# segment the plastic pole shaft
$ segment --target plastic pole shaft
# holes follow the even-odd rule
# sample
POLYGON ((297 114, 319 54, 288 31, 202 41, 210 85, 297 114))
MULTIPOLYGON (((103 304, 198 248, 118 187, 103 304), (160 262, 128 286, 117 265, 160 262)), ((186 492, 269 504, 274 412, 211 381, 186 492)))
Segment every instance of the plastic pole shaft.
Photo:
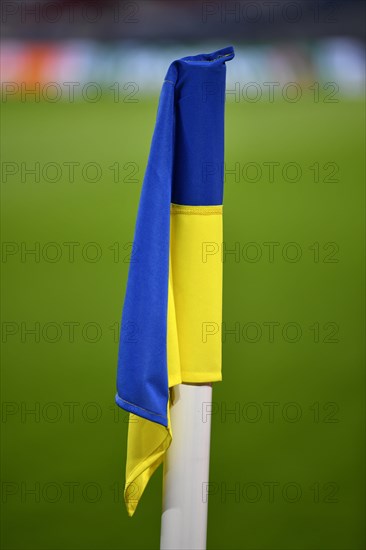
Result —
POLYGON ((174 387, 174 400, 171 409, 171 421, 173 440, 164 460, 163 505, 161 528, 161 550, 206 550, 207 524, 210 445, 212 396, 212 385, 193 385, 181 384, 174 387))

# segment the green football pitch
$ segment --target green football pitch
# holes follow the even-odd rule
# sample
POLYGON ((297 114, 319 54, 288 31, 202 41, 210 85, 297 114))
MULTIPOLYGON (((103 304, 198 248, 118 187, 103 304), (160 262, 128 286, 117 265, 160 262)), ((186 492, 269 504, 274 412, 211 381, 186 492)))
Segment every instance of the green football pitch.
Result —
MULTIPOLYGON (((363 161, 364 109, 360 101, 341 99, 336 103, 314 102, 309 96, 295 104, 283 101, 250 103, 228 101, 226 109, 224 240, 214 249, 223 256, 224 271, 223 347, 223 382, 214 386, 210 475, 209 498, 208 549, 271 550, 354 550, 364 548, 364 475, 363 272, 364 168, 363 161)), ((78 550, 157 549, 159 542, 162 469, 152 479, 133 519, 127 518, 122 497, 128 416, 114 405, 119 325, 139 195, 156 114, 157 97, 141 98, 135 103, 96 102, 55 103, 9 102, 3 104, 2 196, 3 200, 2 261, 4 291, 2 298, 3 396, 2 420, 3 548, 9 550, 78 550)))

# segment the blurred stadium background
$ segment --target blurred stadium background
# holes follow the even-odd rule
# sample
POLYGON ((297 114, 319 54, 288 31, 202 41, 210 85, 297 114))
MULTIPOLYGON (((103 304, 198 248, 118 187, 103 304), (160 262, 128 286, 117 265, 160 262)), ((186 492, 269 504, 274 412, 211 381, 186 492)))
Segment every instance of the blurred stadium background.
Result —
POLYGON ((118 330, 139 195, 155 119, 159 90, 168 66, 176 57, 210 51, 232 44, 237 54, 227 70, 225 229, 225 248, 237 251, 225 257, 224 318, 226 328, 237 332, 224 336, 224 382, 214 387, 208 549, 258 550, 361 550, 364 546, 364 351, 363 276, 365 68, 364 2, 340 0, 250 1, 6 1, 2 2, 1 69, 3 241, 2 245, 3 291, 2 304, 3 380, 2 537, 5 550, 84 550, 155 549, 159 546, 161 471, 155 476, 132 521, 124 511, 122 493, 128 416, 114 407, 118 330), (278 326, 272 339, 267 326, 278 326))
MULTIPOLYGON (((142 1, 136 2, 116 0, 82 1, 43 2, 35 1, 4 2, 2 7, 3 37, 2 72, 3 92, 8 98, 24 91, 36 83, 40 98, 57 101, 69 98, 67 82, 77 82, 73 89, 75 97, 83 96, 83 86, 93 82, 107 88, 116 83, 136 82, 145 94, 159 91, 166 68, 172 58, 200 49, 209 51, 217 46, 217 40, 235 43, 238 56, 228 75, 228 89, 236 82, 318 83, 336 82, 345 94, 360 95, 363 91, 364 45, 363 41, 364 19, 363 3, 356 1, 305 0, 268 2, 172 1, 142 1), (19 85, 11 88, 10 83, 19 85)), ((97 89, 84 92, 86 97, 97 98, 97 89)))

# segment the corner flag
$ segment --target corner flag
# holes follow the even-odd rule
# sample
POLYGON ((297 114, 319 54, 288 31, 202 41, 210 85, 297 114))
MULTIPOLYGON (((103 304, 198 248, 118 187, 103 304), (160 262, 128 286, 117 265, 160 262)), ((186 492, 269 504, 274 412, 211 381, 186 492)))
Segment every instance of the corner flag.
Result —
POLYGON ((118 361, 116 404, 130 413, 126 470, 125 500, 128 513, 131 517, 151 476, 162 461, 173 437, 170 421, 171 388, 180 383, 207 383, 221 380, 221 338, 219 334, 208 336, 209 327, 221 327, 222 293, 222 263, 220 254, 207 255, 207 251, 222 243, 222 219, 224 152, 224 119, 226 62, 234 57, 234 48, 229 47, 207 54, 187 57, 174 61, 169 68, 161 90, 156 123, 142 189, 136 224, 133 249, 122 316, 118 361))

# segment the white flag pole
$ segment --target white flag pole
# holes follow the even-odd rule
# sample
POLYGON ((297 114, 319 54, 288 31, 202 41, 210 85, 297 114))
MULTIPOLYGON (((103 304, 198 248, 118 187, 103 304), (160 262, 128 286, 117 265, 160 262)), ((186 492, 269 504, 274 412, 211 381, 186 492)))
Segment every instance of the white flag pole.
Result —
POLYGON ((208 509, 207 492, 209 477, 210 441, 211 421, 212 385, 195 385, 181 384, 174 387, 174 399, 170 411, 173 440, 164 460, 163 503, 160 550, 206 550, 207 516, 208 509))

